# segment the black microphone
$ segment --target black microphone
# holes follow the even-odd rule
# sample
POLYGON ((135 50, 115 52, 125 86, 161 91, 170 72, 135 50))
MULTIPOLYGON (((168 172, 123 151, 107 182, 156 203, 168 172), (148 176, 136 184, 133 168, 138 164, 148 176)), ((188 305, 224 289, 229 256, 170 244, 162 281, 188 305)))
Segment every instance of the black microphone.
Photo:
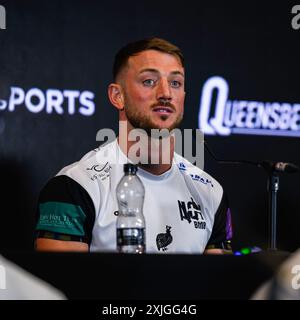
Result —
POLYGON ((280 172, 293 173, 300 171, 300 168, 294 164, 292 163, 280 162, 262 161, 263 162, 259 163, 259 166, 262 167, 267 170, 270 171, 280 172))

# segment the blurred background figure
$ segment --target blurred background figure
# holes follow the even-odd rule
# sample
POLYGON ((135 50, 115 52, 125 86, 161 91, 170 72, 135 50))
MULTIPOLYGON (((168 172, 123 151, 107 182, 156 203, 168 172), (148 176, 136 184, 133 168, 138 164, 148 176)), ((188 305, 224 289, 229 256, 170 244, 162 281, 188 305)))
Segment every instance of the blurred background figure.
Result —
POLYGON ((255 292, 251 298, 253 300, 300 300, 300 248, 298 250, 291 254, 291 256, 281 264, 277 271, 272 279, 265 283, 255 292))
POLYGON ((56 289, 50 285, 21 268, 15 264, 9 261, 0 255, 0 300, 65 300, 66 298, 63 293, 56 289))

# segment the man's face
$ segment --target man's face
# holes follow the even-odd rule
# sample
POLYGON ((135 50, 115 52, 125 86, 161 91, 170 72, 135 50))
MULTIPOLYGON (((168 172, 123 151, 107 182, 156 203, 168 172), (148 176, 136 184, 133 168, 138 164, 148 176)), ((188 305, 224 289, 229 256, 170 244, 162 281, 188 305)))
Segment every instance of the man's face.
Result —
POLYGON ((148 132, 152 129, 166 129, 171 130, 179 126, 183 117, 185 93, 184 88, 184 69, 176 56, 154 50, 147 50, 129 58, 128 64, 121 73, 120 78, 121 85, 123 89, 125 106, 123 117, 128 121, 133 128, 140 128, 144 129, 148 132))

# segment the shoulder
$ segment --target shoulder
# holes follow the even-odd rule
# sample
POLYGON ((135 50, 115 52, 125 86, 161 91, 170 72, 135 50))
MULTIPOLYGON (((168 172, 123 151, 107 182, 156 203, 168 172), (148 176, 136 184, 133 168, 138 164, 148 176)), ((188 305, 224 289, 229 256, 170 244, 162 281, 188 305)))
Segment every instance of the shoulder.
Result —
POLYGON ((223 188, 221 184, 213 177, 209 174, 200 168, 194 165, 189 161, 178 154, 176 152, 174 158, 177 166, 179 170, 183 175, 187 176, 193 181, 196 186, 199 185, 199 188, 201 185, 201 189, 206 190, 211 193, 214 194, 219 202, 221 201, 223 194, 223 188))
POLYGON ((82 157, 79 161, 69 165, 60 170, 57 174, 57 176, 65 175, 74 180, 80 184, 85 188, 91 188, 96 184, 92 183, 100 178, 101 178, 102 182, 107 175, 108 177, 111 166, 110 165, 116 157, 116 141, 106 144, 95 149, 89 152, 82 157))
POLYGON ((83 180, 87 179, 88 180, 93 177, 94 172, 100 172, 104 170, 107 166, 116 156, 116 141, 106 144, 95 149, 89 152, 83 156, 80 160, 69 165, 61 169, 57 174, 57 176, 61 175, 65 175, 76 180, 80 179, 83 180))
POLYGON ((98 208, 100 203, 100 190, 107 181, 110 176, 111 170, 111 164, 114 160, 116 156, 115 153, 116 145, 115 147, 116 142, 114 141, 89 152, 83 156, 80 160, 69 165, 61 169, 47 184, 45 188, 48 194, 53 191, 57 195, 58 192, 65 194, 71 190, 73 195, 76 189, 76 192, 85 193, 92 199, 95 208, 98 208))

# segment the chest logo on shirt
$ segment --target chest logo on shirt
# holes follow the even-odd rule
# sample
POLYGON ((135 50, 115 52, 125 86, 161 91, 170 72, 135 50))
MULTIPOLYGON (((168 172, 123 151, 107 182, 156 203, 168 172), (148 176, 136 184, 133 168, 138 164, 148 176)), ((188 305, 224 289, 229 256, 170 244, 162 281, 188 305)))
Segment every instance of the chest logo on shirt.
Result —
POLYGON ((104 180, 110 176, 110 173, 111 167, 108 162, 103 166, 102 167, 98 164, 94 165, 91 167, 85 169, 92 172, 92 176, 89 178, 93 181, 98 179, 103 180, 104 180))
POLYGON ((194 201, 192 197, 191 196, 191 201, 187 202, 178 200, 178 204, 180 215, 181 221, 187 220, 189 224, 192 222, 194 223, 194 227, 197 229, 206 229, 206 224, 205 220, 201 211, 201 207, 194 201))
POLYGON ((171 234, 171 226, 166 225, 166 233, 159 233, 156 238, 156 242, 158 250, 162 249, 162 251, 166 251, 168 250, 167 246, 171 244, 173 240, 173 238, 171 234))

